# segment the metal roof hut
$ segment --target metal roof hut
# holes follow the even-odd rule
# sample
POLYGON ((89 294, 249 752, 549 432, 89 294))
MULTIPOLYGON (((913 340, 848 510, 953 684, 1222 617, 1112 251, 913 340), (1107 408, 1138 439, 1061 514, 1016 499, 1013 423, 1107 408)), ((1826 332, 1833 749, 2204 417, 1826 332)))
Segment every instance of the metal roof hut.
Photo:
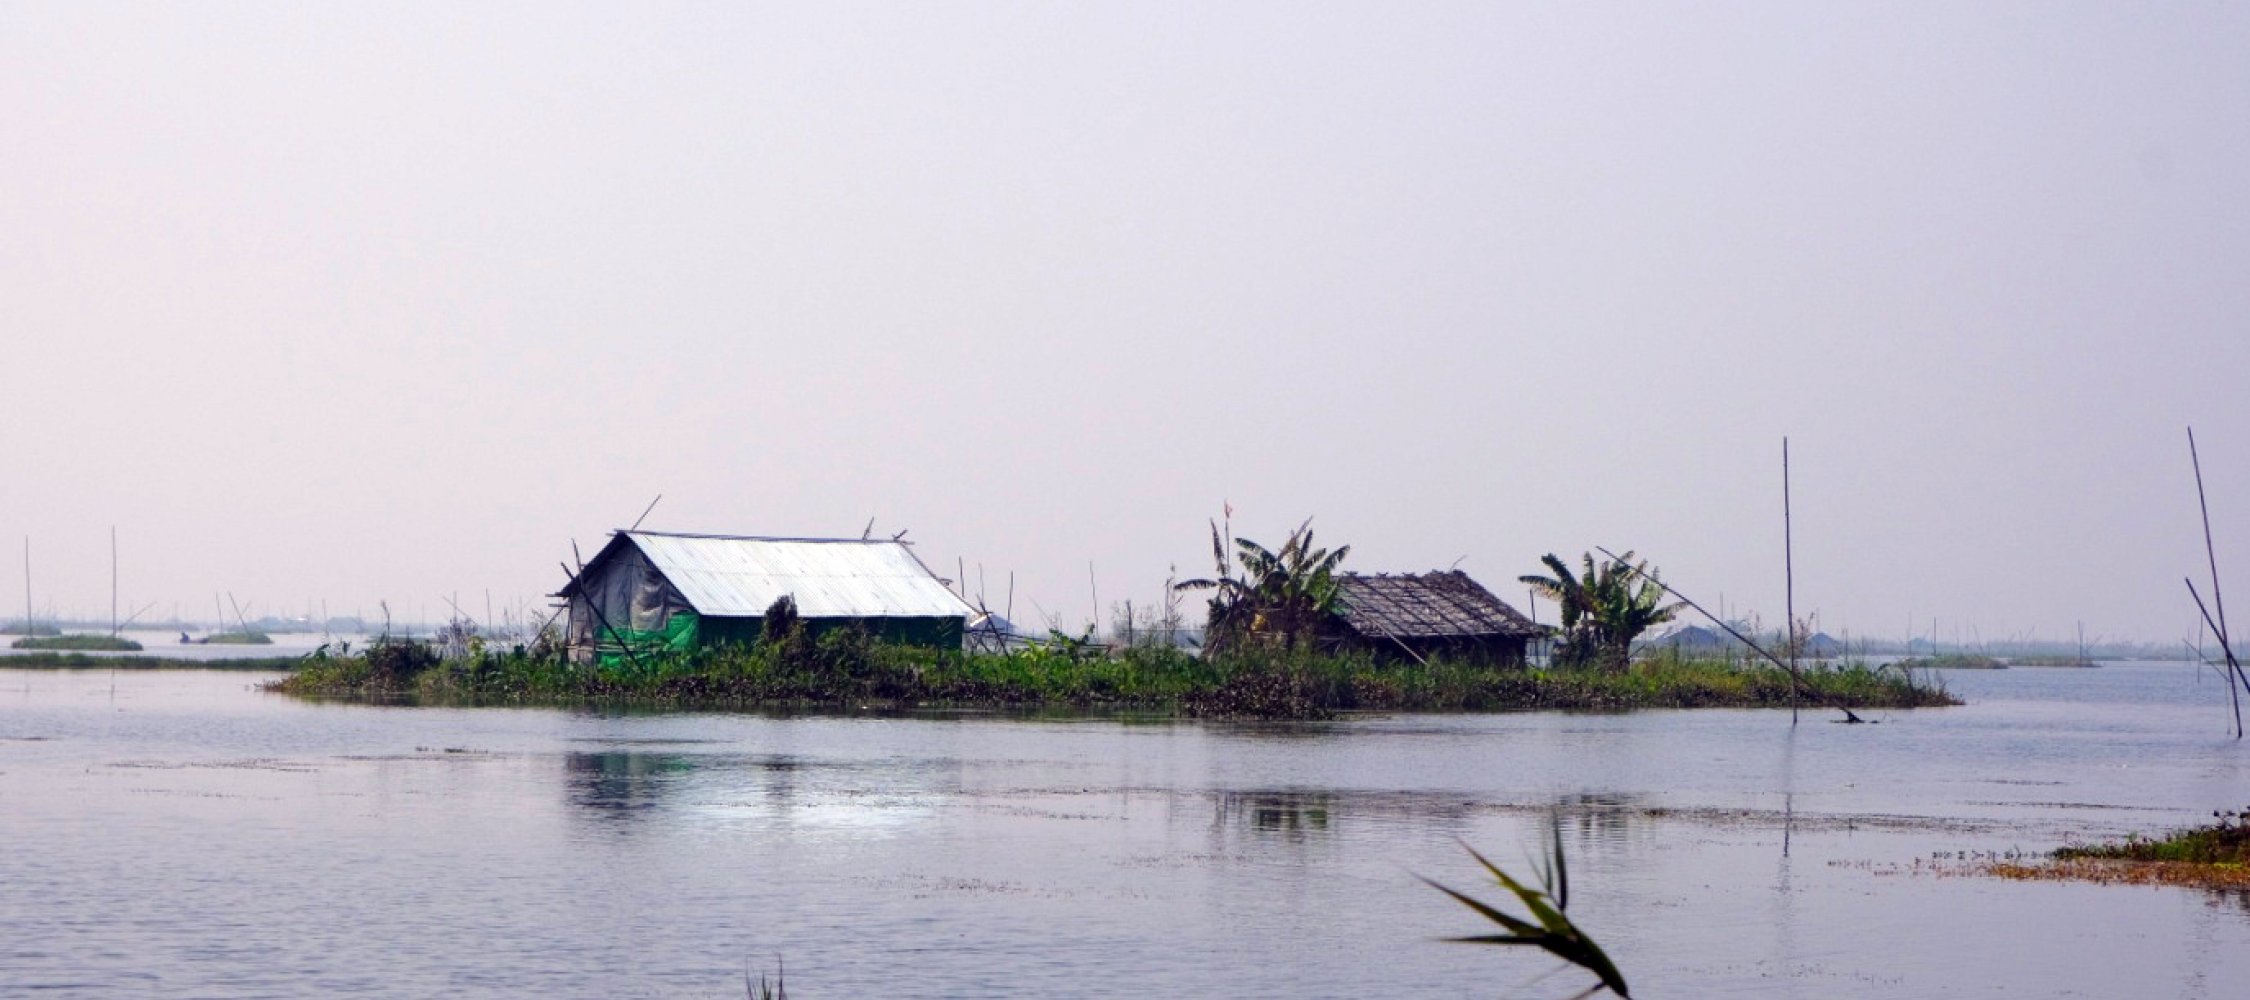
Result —
POLYGON ((1436 571, 1423 574, 1346 574, 1340 577, 1341 619, 1348 645, 1391 657, 1423 659, 1439 656, 1451 659, 1500 664, 1524 664, 1529 641, 1547 635, 1546 631, 1460 571, 1436 571))
POLYGON ((703 646, 755 642, 763 630, 765 612, 779 597, 791 596, 806 627, 812 634, 853 625, 886 642, 958 649, 971 608, 920 562, 905 542, 895 540, 774 538, 627 531, 616 533, 557 596, 568 600, 568 643, 573 660, 619 660, 627 650, 687 650, 703 646))

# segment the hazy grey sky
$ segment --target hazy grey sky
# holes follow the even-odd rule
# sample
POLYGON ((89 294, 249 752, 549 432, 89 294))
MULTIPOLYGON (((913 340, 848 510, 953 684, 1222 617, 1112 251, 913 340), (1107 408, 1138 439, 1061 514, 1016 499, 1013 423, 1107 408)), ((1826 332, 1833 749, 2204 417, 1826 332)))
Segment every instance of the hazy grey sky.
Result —
MULTIPOLYGON (((199 611, 222 589, 264 609, 438 607, 437 594, 531 596, 554 588, 573 537, 589 551, 663 492, 651 528, 846 536, 907 528, 933 566, 983 562, 992 591, 1015 569, 1019 617, 1087 614, 1090 560, 1104 600, 1156 598, 1168 565, 1207 570, 1205 520, 1231 499, 1242 534, 1272 540, 1306 514, 1368 571, 1464 567, 1509 596, 1541 552, 1636 547, 1692 594, 1781 617, 1780 437, 1794 442, 1799 606, 1859 633, 1973 622, 1985 638, 2030 631, 2171 639, 2193 625, 2180 577, 2201 562, 2183 425, 2202 434, 2220 543, 2250 601, 2250 6, 2207 4, 1488 4, 115 5, 0 3, 0 553, 32 537, 42 606, 107 611, 107 527, 123 534, 125 599, 199 611)), ((0 607, 21 605, 21 581, 0 572, 0 607)))

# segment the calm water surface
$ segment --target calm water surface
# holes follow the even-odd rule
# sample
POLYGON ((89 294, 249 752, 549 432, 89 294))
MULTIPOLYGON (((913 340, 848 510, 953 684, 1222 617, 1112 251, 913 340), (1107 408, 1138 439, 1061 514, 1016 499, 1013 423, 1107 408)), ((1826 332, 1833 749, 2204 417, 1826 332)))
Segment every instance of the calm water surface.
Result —
POLYGON ((1949 674, 1968 708, 1879 714, 1880 726, 1830 725, 1828 714, 1731 711, 1382 717, 1300 726, 944 718, 861 718, 414 709, 304 703, 256 691, 245 673, 0 671, 0 996, 327 996, 740 997, 742 972, 786 961, 795 996, 1563 996, 1583 982, 1569 973, 1517 989, 1553 967, 1535 954, 1436 943, 1483 928, 1412 875, 1473 883, 1458 837, 1506 863, 1524 858, 1558 808, 1573 869, 1573 909, 1646 997, 2240 996, 2250 971, 2250 905, 2196 890, 2015 883, 1957 874, 1952 859, 2184 824, 2250 800, 2250 746, 2232 740, 2224 687, 2178 663, 1949 674))

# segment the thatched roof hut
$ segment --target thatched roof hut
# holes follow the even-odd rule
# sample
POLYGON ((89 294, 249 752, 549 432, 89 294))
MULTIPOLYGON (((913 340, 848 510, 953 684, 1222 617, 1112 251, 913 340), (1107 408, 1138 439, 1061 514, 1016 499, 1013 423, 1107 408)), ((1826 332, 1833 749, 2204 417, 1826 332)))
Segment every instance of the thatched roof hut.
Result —
POLYGON ((1436 571, 1420 574, 1345 574, 1339 578, 1343 608, 1340 618, 1349 644, 1383 656, 1426 659, 1435 656, 1495 663, 1523 663, 1528 642, 1547 632, 1461 571, 1436 571))

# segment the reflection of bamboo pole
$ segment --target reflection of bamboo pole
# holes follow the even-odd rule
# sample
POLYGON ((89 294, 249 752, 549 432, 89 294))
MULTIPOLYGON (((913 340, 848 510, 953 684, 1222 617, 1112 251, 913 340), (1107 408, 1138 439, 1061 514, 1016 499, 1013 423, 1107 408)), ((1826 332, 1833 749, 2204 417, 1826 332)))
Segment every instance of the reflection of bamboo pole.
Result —
MULTIPOLYGON (((1761 656, 1788 671, 1796 688, 1802 688, 1804 683, 1794 667, 1780 659, 1689 598, 1658 578, 1621 559, 1605 548, 1596 547, 1598 551, 1643 579, 1654 584, 1671 596, 1686 604, 1761 656)), ((1823 698, 1830 707, 1843 712, 1847 723, 1862 723, 1867 722, 1850 709, 1832 700, 1823 698)))

